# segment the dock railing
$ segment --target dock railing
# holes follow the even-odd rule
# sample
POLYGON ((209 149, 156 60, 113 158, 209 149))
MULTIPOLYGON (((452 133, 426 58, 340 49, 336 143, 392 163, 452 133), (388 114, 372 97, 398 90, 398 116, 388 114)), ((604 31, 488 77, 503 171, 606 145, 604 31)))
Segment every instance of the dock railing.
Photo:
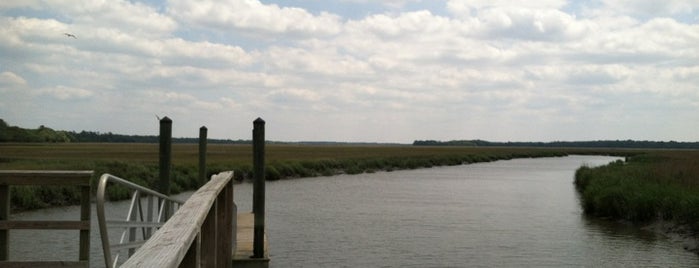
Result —
POLYGON ((144 244, 120 267, 232 267, 231 255, 235 248, 235 235, 236 209, 233 199, 233 172, 229 171, 213 175, 208 183, 197 190, 177 212, 144 244))
POLYGON ((100 178, 96 195, 96 209, 106 268, 116 267, 134 254, 153 234, 156 230, 164 225, 167 220, 167 216, 180 207, 184 202, 139 185, 109 174, 103 174, 100 178), (131 191, 131 202, 124 220, 106 219, 105 205, 107 185, 111 187, 124 187, 131 191), (121 229, 121 234, 118 242, 111 243, 109 229, 121 229))
POLYGON ((2 170, 0 174, 0 267, 89 267, 90 231, 90 182, 93 172, 89 171, 47 171, 19 170, 2 170), (10 220, 10 186, 26 186, 29 185, 56 186, 76 186, 80 188, 81 196, 81 206, 80 219, 75 221, 36 220, 26 221, 10 220), (67 261, 63 260, 51 261, 9 261, 9 231, 14 229, 45 230, 79 230, 79 255, 77 261, 67 261))

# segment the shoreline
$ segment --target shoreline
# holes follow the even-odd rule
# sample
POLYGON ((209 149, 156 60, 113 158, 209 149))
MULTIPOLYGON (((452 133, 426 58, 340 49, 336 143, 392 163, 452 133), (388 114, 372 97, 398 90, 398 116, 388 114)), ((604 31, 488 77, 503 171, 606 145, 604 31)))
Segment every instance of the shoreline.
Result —
POLYGON ((687 251, 699 254, 699 238, 696 233, 692 230, 690 226, 669 221, 662 220, 658 220, 653 222, 644 224, 639 226, 641 230, 650 231, 663 236, 674 243, 681 244, 683 248, 687 251))
POLYGON ((582 167, 575 171, 575 186, 580 198, 580 204, 585 214, 592 217, 608 219, 630 224, 642 230, 654 232, 680 244, 685 250, 699 254, 699 160, 699 151, 681 151, 665 152, 659 151, 633 156, 622 162, 614 162, 607 165, 592 168, 582 167))

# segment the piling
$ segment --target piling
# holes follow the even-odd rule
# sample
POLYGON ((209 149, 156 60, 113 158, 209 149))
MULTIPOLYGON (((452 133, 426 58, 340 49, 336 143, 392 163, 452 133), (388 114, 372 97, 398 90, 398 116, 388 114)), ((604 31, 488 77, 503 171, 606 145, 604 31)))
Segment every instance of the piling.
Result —
POLYGON ((199 135, 199 181, 200 185, 204 185, 207 181, 206 174, 206 162, 207 140, 207 129, 204 125, 200 128, 199 135))
POLYGON ((253 242, 253 258, 264 258, 265 208, 265 131, 265 120, 258 118, 252 123, 254 124, 253 133, 253 171, 254 175, 253 194, 254 233, 253 242))
MULTIPOLYGON (((170 195, 170 181, 172 153, 172 120, 167 117, 165 117, 160 120, 159 151, 159 175, 158 192, 166 195, 170 195)), ((166 207, 164 210, 166 219, 168 219, 170 215, 170 208, 166 207)))

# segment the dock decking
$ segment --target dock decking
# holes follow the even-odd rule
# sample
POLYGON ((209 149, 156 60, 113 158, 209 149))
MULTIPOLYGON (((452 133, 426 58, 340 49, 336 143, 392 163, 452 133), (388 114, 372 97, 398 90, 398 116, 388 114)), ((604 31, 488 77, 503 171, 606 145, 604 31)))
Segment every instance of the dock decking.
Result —
POLYGON ((254 217, 254 213, 237 213, 236 238, 236 244, 235 251, 233 254, 233 267, 242 267, 267 268, 270 260, 268 254, 268 243, 266 233, 264 239, 264 258, 251 258, 253 255, 253 243, 254 217))

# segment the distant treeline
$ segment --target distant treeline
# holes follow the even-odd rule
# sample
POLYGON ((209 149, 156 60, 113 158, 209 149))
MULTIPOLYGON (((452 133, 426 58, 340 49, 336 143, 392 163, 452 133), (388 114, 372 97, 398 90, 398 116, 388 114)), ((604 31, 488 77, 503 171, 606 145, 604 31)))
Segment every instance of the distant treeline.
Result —
POLYGON ((424 140, 415 140, 412 145, 419 146, 460 146, 483 147, 522 147, 577 148, 631 148, 654 149, 699 149, 699 142, 653 141, 616 140, 582 141, 566 141, 544 142, 493 142, 481 140, 458 140, 446 141, 424 140))
MULTIPOLYGON (((0 119, 0 142, 48 142, 55 143, 78 142, 104 142, 127 143, 158 143, 160 138, 156 135, 129 135, 115 134, 110 132, 104 133, 89 131, 83 131, 79 132, 55 130, 43 125, 36 129, 26 129, 15 126, 10 126, 2 119, 0 119)), ((207 139, 207 143, 244 144, 250 144, 251 140, 207 139)), ((173 143, 198 143, 198 138, 173 138, 173 143)))

